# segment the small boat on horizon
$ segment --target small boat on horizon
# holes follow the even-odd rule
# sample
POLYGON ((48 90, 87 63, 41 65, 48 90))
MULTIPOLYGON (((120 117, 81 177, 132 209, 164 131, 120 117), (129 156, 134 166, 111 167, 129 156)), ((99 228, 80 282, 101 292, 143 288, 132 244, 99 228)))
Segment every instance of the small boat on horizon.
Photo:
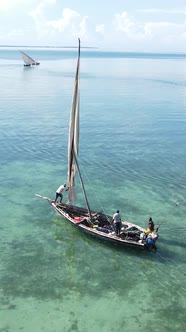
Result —
POLYGON ((130 247, 140 249, 150 248, 151 249, 156 248, 155 244, 158 238, 158 230, 160 225, 147 233, 145 228, 141 227, 134 223, 123 220, 121 222, 121 230, 119 234, 116 234, 115 226, 113 223, 113 217, 103 211, 97 212, 91 209, 85 188, 79 165, 78 157, 79 143, 79 102, 80 98, 79 89, 80 61, 80 41, 79 39, 78 55, 75 79, 74 90, 69 125, 68 152, 68 164, 67 181, 65 185, 68 190, 68 203, 59 203, 55 200, 35 193, 35 195, 48 201, 48 202, 57 213, 59 215, 68 221, 69 223, 80 231, 100 240, 105 243, 105 241, 124 247, 130 247), (75 192, 75 177, 77 171, 85 199, 86 207, 80 207, 75 204, 76 193, 75 192))
POLYGON ((26 66, 40 65, 40 62, 35 61, 35 60, 26 54, 25 52, 21 51, 20 52, 24 62, 24 66, 28 67, 26 66))

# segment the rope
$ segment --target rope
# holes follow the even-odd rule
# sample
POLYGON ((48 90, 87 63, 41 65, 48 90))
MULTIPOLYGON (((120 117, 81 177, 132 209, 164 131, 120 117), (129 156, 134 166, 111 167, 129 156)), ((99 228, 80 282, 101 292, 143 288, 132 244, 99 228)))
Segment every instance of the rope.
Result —
POLYGON ((158 233, 159 228, 161 225, 167 218, 170 214, 179 204, 178 201, 172 209, 171 207, 171 209, 167 214, 160 222, 156 229, 156 233, 158 233))
MULTIPOLYGON (((108 217, 107 216, 105 209, 102 204, 100 200, 96 194, 95 195, 95 191, 93 191, 94 196, 99 204, 101 208, 101 209, 104 214, 106 218, 109 223, 110 224, 112 225, 108 217)), ((90 181, 84 168, 82 166, 81 168, 86 178, 88 183, 90 183, 90 181)))

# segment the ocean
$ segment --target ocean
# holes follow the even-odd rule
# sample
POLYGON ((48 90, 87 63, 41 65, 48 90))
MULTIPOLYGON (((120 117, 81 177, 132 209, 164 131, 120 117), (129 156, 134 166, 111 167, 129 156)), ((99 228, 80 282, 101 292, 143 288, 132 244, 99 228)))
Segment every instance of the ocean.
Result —
MULTIPOLYGON (((120 248, 95 240, 81 233, 55 214, 47 202, 36 197, 35 193, 54 198, 57 187, 66 181, 68 128, 77 56, 77 49, 31 49, 24 51, 41 63, 38 67, 24 67, 18 49, 0 49, 0 159, 1 165, 0 240, 0 332, 137 332, 164 332, 185 331, 186 321, 186 254, 186 225, 185 221, 186 205, 186 54, 146 54, 114 52, 82 49, 81 58, 80 101, 80 137, 79 162, 91 208, 113 215, 118 208, 123 218, 145 227, 150 216, 157 225, 161 223, 156 251, 142 251, 120 248)), ((77 204, 85 206, 80 186, 77 179, 77 204)))

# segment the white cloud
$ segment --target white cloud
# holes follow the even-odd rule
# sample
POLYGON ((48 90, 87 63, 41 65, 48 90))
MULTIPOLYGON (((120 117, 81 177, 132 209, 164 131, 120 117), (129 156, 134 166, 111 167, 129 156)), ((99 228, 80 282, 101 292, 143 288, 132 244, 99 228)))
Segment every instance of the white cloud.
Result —
POLYGON ((24 36, 24 32, 22 30, 18 30, 14 29, 15 30, 11 30, 8 34, 8 38, 11 38, 12 40, 16 38, 18 38, 24 36))
POLYGON ((28 43, 40 45, 67 45, 74 44, 77 37, 80 37, 84 45, 92 45, 106 47, 117 47, 131 50, 148 49, 172 49, 176 48, 185 51, 186 47, 186 20, 184 23, 184 16, 176 16, 176 14, 186 14, 186 8, 169 8, 165 9, 153 8, 148 8, 141 10, 137 10, 138 16, 131 15, 126 11, 115 13, 113 11, 113 19, 103 16, 102 22, 99 15, 99 23, 97 22, 96 17, 92 18, 92 12, 86 12, 86 15, 82 15, 81 11, 76 11, 71 8, 63 8, 63 2, 56 0, 0 0, 0 14, 2 15, 1 26, 1 42, 3 37, 7 38, 8 43, 28 43), (144 21, 145 16, 140 17, 139 12, 147 13, 148 20, 151 12, 153 16, 153 22, 144 21), (6 24, 5 16, 2 12, 8 10, 8 18, 10 24, 6 24), (21 33, 21 28, 24 32, 25 36, 21 33), (59 11, 60 5, 62 9, 59 11), (33 8, 32 12, 29 8, 33 8), (161 17, 161 21, 157 20, 161 17))
POLYGON ((37 5, 34 10, 32 10, 29 14, 32 18, 34 21, 34 25, 33 30, 35 27, 36 32, 35 33, 36 38, 40 41, 44 40, 44 44, 46 42, 46 38, 49 34, 49 33, 46 22, 47 22, 47 9, 56 4, 56 0, 41 0, 37 5))
POLYGON ((173 51, 171 52, 178 51, 182 52, 186 51, 185 45, 186 39, 186 25, 184 24, 178 24, 167 22, 161 22, 157 23, 153 22, 150 22, 145 24, 144 29, 144 39, 147 45, 149 44, 152 50, 155 49, 155 50, 168 51, 173 51))
POLYGON ((32 16, 35 20, 37 20, 42 17, 43 17, 43 12, 45 8, 45 6, 46 8, 48 4, 50 5, 55 4, 56 0, 42 0, 36 7, 36 8, 29 13, 31 17, 32 16))
POLYGON ((185 24, 178 24, 167 22, 149 22, 144 25, 144 32, 146 36, 149 36, 154 38, 156 37, 160 38, 164 38, 164 37, 169 38, 169 39, 180 35, 185 32, 186 26, 185 24))
POLYGON ((136 23, 133 17, 130 17, 128 13, 125 10, 123 13, 119 14, 115 14, 114 17, 114 24, 116 31, 121 31, 127 33, 131 33, 136 27, 136 23))
MULTIPOLYGON (((62 17, 56 20, 49 21, 45 21, 48 28, 52 28, 54 33, 62 33, 68 35, 68 39, 70 40, 71 38, 74 39, 74 37, 79 37, 86 41, 89 39, 90 27, 88 16, 81 16, 79 13, 68 8, 65 8, 62 13, 62 17)), ((51 29, 50 32, 52 33, 51 29)))
POLYGON ((137 10, 138 12, 149 13, 156 13, 160 14, 158 13, 169 14, 182 14, 182 15, 184 14, 185 16, 186 12, 186 7, 185 7, 181 9, 177 8, 178 9, 174 8, 176 9, 161 9, 155 8, 143 9, 137 10))
POLYGON ((96 42, 97 36, 103 34, 103 26, 97 28, 96 24, 92 24, 88 16, 83 16, 79 13, 69 8, 64 8, 61 14, 61 16, 54 20, 49 20, 46 14, 46 9, 49 4, 53 3, 54 0, 48 0, 48 5, 46 0, 42 0, 38 5, 35 10, 30 13, 30 14, 34 21, 37 33, 39 39, 47 39, 47 43, 51 43, 56 45, 61 43, 61 39, 63 40, 63 44, 66 43, 73 43, 75 38, 79 37, 85 42, 91 43, 96 42))
POLYGON ((115 14, 114 17, 113 22, 113 26, 115 30, 115 39, 119 39, 117 38, 122 34, 130 40, 142 40, 140 39, 144 38, 144 28, 141 24, 140 22, 136 21, 134 17, 129 15, 126 11, 119 14, 115 14), (119 36, 116 35, 119 33, 119 36))
POLYGON ((88 29, 89 31, 88 24, 88 16, 85 16, 81 21, 79 27, 80 25, 80 29, 79 34, 80 38, 84 38, 84 40, 87 40, 88 38, 88 29))
POLYGON ((43 0, 36 6, 37 7, 28 14, 35 20, 36 24, 40 22, 39 21, 44 19, 44 11, 46 7, 47 9, 48 5, 54 5, 56 2, 56 0, 43 0))
POLYGON ((73 31, 76 25, 81 23, 81 18, 79 13, 68 8, 65 8, 62 13, 62 17, 56 20, 54 20, 46 22, 47 25, 59 31, 63 31, 63 32, 67 29, 69 29, 73 31))
POLYGON ((100 33, 100 34, 104 35, 105 31, 105 25, 103 24, 98 24, 100 25, 96 25, 96 32, 100 33))
MULTIPOLYGON (((118 33, 120 33, 120 37, 125 35, 125 42, 128 43, 137 42, 140 47, 144 45, 152 47, 153 49, 159 45, 162 47, 167 48, 174 47, 175 43, 183 43, 185 38, 186 28, 186 23, 174 23, 170 21, 158 22, 150 22, 142 23, 136 20, 126 12, 114 15, 113 25, 115 29, 115 39, 118 39, 118 33)), ((184 50, 184 45, 182 45, 182 46, 184 50)))
MULTIPOLYGON (((7 11, 12 9, 13 10, 18 10, 24 8, 22 7, 27 8, 30 6, 37 6, 38 0, 0 0, 0 11, 7 11)), ((42 0, 45 1, 47 3, 54 3, 57 1, 55 0, 42 0)))
POLYGON ((56 0, 43 0, 43 2, 45 2, 47 4, 55 4, 56 2, 56 0))
POLYGON ((8 10, 13 7, 17 6, 17 5, 22 3, 25 1, 23 0, 0 0, 0 10, 4 11, 8 10))

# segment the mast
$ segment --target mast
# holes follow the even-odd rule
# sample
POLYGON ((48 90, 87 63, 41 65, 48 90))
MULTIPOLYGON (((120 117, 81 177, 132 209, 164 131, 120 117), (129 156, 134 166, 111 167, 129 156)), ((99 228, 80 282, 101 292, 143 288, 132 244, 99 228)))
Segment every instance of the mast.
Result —
POLYGON ((78 159, 79 137, 79 105, 80 101, 79 90, 79 79, 80 57, 80 39, 78 39, 79 44, 78 47, 78 56, 76 72, 74 90, 70 120, 69 129, 68 152, 68 170, 67 181, 69 190, 68 195, 68 199, 70 202, 75 201, 76 196, 75 191, 75 177, 76 171, 77 169, 78 173, 83 191, 88 211, 88 212, 91 219, 91 212, 86 193, 82 177, 80 171, 78 163, 78 159))
POLYGON ((90 207, 87 196, 83 181, 79 167, 78 162, 75 155, 74 156, 75 160, 78 172, 78 173, 80 180, 84 195, 88 211, 90 219, 92 218, 90 207))

